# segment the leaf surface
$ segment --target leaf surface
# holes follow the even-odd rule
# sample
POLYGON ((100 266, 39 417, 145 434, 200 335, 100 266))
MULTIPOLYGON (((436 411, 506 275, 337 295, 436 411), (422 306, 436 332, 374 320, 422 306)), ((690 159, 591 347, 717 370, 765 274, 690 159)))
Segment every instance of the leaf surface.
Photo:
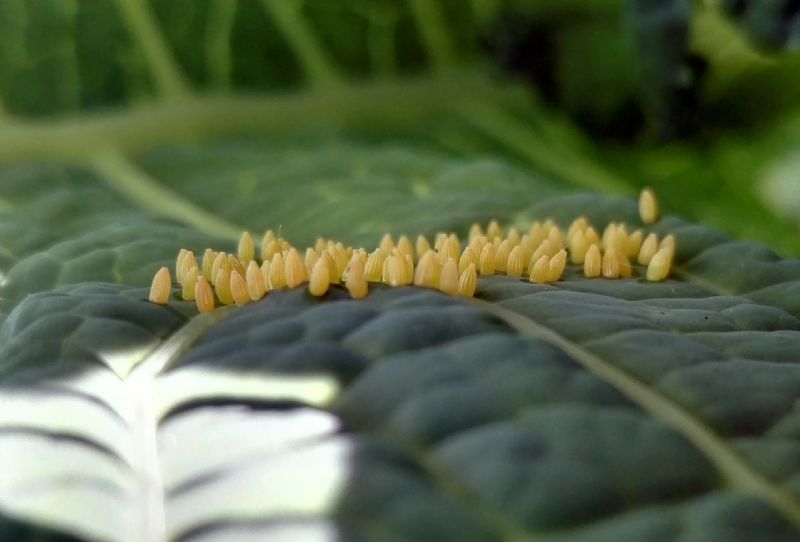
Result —
MULTIPOLYGON (((502 539, 602 540, 703 535, 705 539, 793 540, 797 532, 799 451, 795 406, 800 387, 796 346, 800 332, 800 309, 790 294, 800 283, 800 262, 780 259, 763 247, 729 241, 718 232, 666 217, 653 230, 675 233, 679 246, 675 278, 665 281, 584 279, 576 266, 569 266, 564 280, 546 287, 502 276, 481 278, 475 304, 425 290, 376 288, 365 301, 352 301, 338 287, 320 301, 303 291, 276 292, 254 305, 198 317, 189 303, 149 304, 144 289, 99 282, 73 284, 21 298, 3 325, 4 454, 32 459, 2 478, 3 506, 17 518, 92 539, 219 539, 280 536, 383 540, 502 539), (95 504, 52 507, 52 501, 95 504), (29 487, 26 500, 16 497, 19 487, 29 487)), ((513 174, 507 174, 508 193, 495 189, 494 196, 521 221, 551 216, 563 222, 581 212, 599 226, 611 219, 636 222, 635 206, 628 200, 581 194, 520 201, 513 174)), ((466 201, 456 217, 445 215, 431 227, 465 224, 485 211, 446 186, 448 178, 487 172, 503 179, 498 165, 444 166, 435 160, 413 162, 438 193, 435 202, 466 201)), ((380 231, 394 219, 415 234, 403 213, 385 215, 373 226, 370 206, 349 207, 350 222, 380 231)), ((232 198, 226 219, 270 201, 269 181, 249 198, 232 198)), ((36 252, 14 264, 8 277, 32 273, 42 261, 36 252)), ((189 179, 197 158, 191 156, 171 174, 189 179)), ((390 176, 371 195, 408 187, 390 176)), ((159 238, 158 227, 191 233, 189 226, 155 222, 151 238, 159 238)), ((328 181, 323 198, 353 185, 328 181)), ((170 178, 153 157, 145 166, 161 178, 170 178)), ((376 168, 367 172, 392 171, 391 150, 376 168)), ((117 195, 110 195, 119 207, 143 214, 117 195)), ((82 242, 109 241, 107 235, 88 234, 82 242)), ((103 262, 84 266, 86 274, 105 270, 103 262)), ((294 223, 298 232, 313 231, 302 218, 294 223)), ((142 275, 162 262, 144 259, 142 275)), ((44 253, 61 254, 66 240, 44 253)), ((180 182, 163 184, 180 195, 180 182)), ((214 171, 211 157, 199 174, 214 171)), ((399 152, 400 170, 409 156, 399 152)), ((162 250, 144 243, 150 255, 162 250)))
MULTIPOLYGON (((7 0, 0 6, 0 414, 0 540, 228 541, 263 540, 600 542, 633 541, 798 541, 800 529, 800 260, 783 259, 763 245, 732 240, 716 230, 669 215, 650 227, 641 224, 634 200, 594 192, 631 193, 662 155, 638 154, 610 172, 597 163, 615 162, 527 93, 498 79, 473 57, 476 38, 493 10, 490 2, 290 1, 7 0), (173 267, 179 248, 235 251, 238 232, 272 229, 302 248, 322 236, 372 248, 385 231, 412 236, 452 230, 463 238, 472 222, 496 218, 525 232, 532 221, 552 217, 563 227, 582 214, 600 230, 611 221, 678 238, 675 265, 668 281, 647 283, 640 265, 629 280, 585 279, 580 266, 569 264, 562 280, 545 286, 503 276, 481 277, 474 300, 452 298, 432 290, 371 285, 369 297, 355 302, 339 285, 317 299, 301 288, 272 292, 259 302, 200 315, 175 287, 167 305, 149 303, 147 287, 159 266, 173 267)), ((624 59, 606 51, 633 51, 623 35, 595 50, 597 36, 608 36, 620 6, 600 0, 585 14, 572 3, 543 3, 532 10, 564 38, 564 74, 570 104, 614 123, 633 82, 624 59), (583 73, 588 57, 612 70, 595 76, 619 83, 600 92, 583 73)), ((672 39, 696 41, 687 4, 673 1, 671 10, 647 9, 633 19, 655 80, 653 107, 676 108, 673 91, 685 88, 682 51, 662 47, 672 39)), ((738 192, 723 208, 693 201, 709 187, 679 187, 665 199, 665 209, 742 220, 729 231, 746 231, 752 201, 744 183, 770 159, 765 153, 713 193, 738 192)), ((765 27, 781 26, 781 47, 791 44, 791 18, 760 8, 743 26, 763 42, 765 27)), ((710 169, 704 155, 676 150, 691 170, 710 169)), ((739 170, 735 157, 745 146, 719 153, 715 161, 739 170)), ((712 39, 700 50, 719 61, 712 39)), ((778 221, 750 225, 763 233, 778 221)))

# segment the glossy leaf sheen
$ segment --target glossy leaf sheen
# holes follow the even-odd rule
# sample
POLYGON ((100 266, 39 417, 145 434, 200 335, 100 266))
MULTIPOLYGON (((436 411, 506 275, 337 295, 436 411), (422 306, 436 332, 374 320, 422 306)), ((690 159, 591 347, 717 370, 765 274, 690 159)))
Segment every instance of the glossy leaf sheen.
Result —
MULTIPOLYGON (((110 225, 21 256, 8 272, 6 302, 15 306, 3 325, 0 379, 4 401, 0 455, 39 458, 50 467, 25 463, 0 477, 0 506, 10 514, 2 529, 52 529, 81 536, 129 540, 154 532, 176 539, 262 539, 288 532, 314 539, 500 540, 514 537, 553 540, 639 540, 701 537, 705 540, 794 540, 798 531, 787 511, 743 486, 727 482, 714 458, 671 423, 589 368, 560 345, 519 332, 474 304, 418 288, 376 289, 363 301, 352 301, 340 286, 316 300, 303 289, 272 293, 253 305, 200 318, 190 303, 151 304, 127 274, 108 275, 103 259, 81 261, 88 249, 142 262, 142 277, 173 258, 157 240, 169 229, 197 248, 214 240, 183 226, 152 220, 127 242, 110 225), (63 260, 60 273, 47 285, 64 287, 23 297, 37 288, 21 280, 63 260), (51 507, 52 502, 80 502, 103 508, 102 521, 86 506, 51 507), (141 476, 160 474, 156 493, 148 493, 141 476), (30 499, 15 498, 19 487, 31 487, 30 499), (147 524, 155 518, 163 522, 160 532, 147 524), (149 418, 135 414, 146 405, 149 418)), ((553 332, 574 347, 588 351, 683 411, 796 508, 800 446, 794 402, 800 393, 797 346, 800 336, 800 310, 792 293, 800 283, 800 262, 779 259, 762 246, 730 242, 711 230, 667 217, 651 230, 677 234, 676 275, 664 283, 646 283, 641 277, 621 280, 584 279, 579 265, 569 265, 563 281, 545 286, 501 276, 480 279, 476 295, 553 332)), ((637 223, 635 201, 572 194, 533 203, 515 201, 514 175, 493 196, 522 220, 551 216, 563 222, 582 213, 601 228, 611 218, 637 223)), ((376 242, 390 219, 416 233, 403 214, 383 216, 380 226, 368 222, 372 215, 356 206, 351 223, 376 242)), ((475 165, 433 174, 434 191, 451 175, 468 175, 475 165)), ((466 220, 446 216, 438 224, 466 227, 466 220)), ((140 214, 111 193, 108 204, 140 214)), ((84 216, 77 220, 102 225, 102 217, 84 216)), ((299 236, 314 236, 298 221, 299 236)), ((64 184, 65 202, 74 187, 64 184)), ((233 239, 212 246, 235 246, 233 239)), ((65 229, 85 227, 66 221, 65 229)))

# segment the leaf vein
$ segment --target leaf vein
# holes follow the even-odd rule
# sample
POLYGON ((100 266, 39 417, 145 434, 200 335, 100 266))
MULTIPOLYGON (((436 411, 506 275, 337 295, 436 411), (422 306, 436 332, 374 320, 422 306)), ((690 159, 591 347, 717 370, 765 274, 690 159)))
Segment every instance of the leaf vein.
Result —
POLYGON ((236 240, 245 228, 235 225, 208 212, 177 193, 163 186, 116 150, 109 149, 95 156, 93 165, 102 180, 112 188, 116 190, 141 207, 156 213, 192 226, 202 231, 213 235, 236 240))
POLYGON ((795 526, 800 527, 800 504, 790 493, 775 485, 750 465, 720 437, 682 407, 646 386, 640 381, 614 366, 599 356, 572 342, 551 329, 524 315, 502 306, 478 299, 472 299, 475 306, 505 322, 523 335, 535 337, 546 341, 562 350, 596 376, 609 383, 649 413, 684 436, 715 465, 731 486, 755 494, 770 505, 795 526))

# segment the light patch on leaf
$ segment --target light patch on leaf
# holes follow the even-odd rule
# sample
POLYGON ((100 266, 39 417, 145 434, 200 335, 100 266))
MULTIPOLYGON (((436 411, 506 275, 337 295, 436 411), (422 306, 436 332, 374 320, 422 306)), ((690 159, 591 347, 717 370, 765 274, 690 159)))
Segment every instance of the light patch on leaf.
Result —
POLYGON ((800 152, 795 152, 775 162, 764 174, 758 185, 758 193, 766 205, 778 214, 795 222, 800 226, 800 152))
POLYGON ((0 433, 9 430, 13 432, 21 430, 46 431, 53 434, 62 434, 77 438, 84 438, 111 450, 121 458, 128 459, 129 436, 124 422, 109 411, 98 408, 97 404, 85 397, 55 390, 9 391, 2 392, 2 408, 0 408, 0 433))
POLYGON ((203 484, 193 486, 190 491, 174 495, 167 503, 166 512, 170 529, 168 534, 173 537, 191 528, 220 521, 253 520, 263 520, 288 516, 318 516, 332 512, 349 478, 352 443, 345 437, 337 437, 319 442, 298 450, 271 455, 253 457, 250 463, 237 465, 236 469, 224 471, 222 475, 203 484))
POLYGON ((119 398, 124 392, 124 383, 114 372, 103 370, 93 370, 86 372, 80 376, 53 385, 56 389, 87 396, 88 398, 96 400, 115 412, 123 418, 128 419, 127 407, 119 402, 119 398))
POLYGON ((270 401, 295 401, 314 406, 326 406, 339 394, 339 384, 332 377, 324 375, 304 375, 290 376, 282 374, 253 374, 221 371, 217 370, 186 368, 168 373, 156 382, 159 418, 176 406, 188 401, 225 398, 270 401))
POLYGON ((191 539, 196 542, 251 542, 255 540, 268 540, 272 542, 332 542, 340 540, 335 527, 330 521, 318 520, 311 520, 305 518, 299 523, 284 523, 260 525, 245 524, 244 526, 226 525, 221 530, 199 534, 191 539))
POLYGON ((136 507, 131 499, 133 480, 128 469, 115 459, 77 441, 59 439, 53 436, 31 433, 9 432, 0 436, 0 464, 15 466, 0 470, 0 508, 4 513, 21 519, 71 531, 91 539, 114 540, 131 540, 123 533, 133 533, 136 507))
POLYGON ((413 179, 411 183, 411 188, 412 192, 417 198, 421 199, 425 199, 431 197, 431 187, 429 183, 423 179, 413 179))
POLYGON ((168 491, 174 490, 181 485, 210 472, 219 471, 241 462, 251 461, 255 458, 284 453, 292 448, 333 434, 339 427, 339 422, 331 415, 312 409, 300 409, 289 411, 256 411, 246 406, 237 406, 199 408, 169 419, 161 427, 159 433, 159 445, 162 470, 167 478, 168 491), (196 450, 203 450, 203 454, 197 454, 196 450), (237 446, 229 446, 234 441, 237 446))

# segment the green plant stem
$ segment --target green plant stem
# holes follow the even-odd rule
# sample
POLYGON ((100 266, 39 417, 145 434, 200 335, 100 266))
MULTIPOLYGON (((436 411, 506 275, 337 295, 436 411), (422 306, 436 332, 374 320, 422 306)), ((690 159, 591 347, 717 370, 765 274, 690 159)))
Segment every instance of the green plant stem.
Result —
POLYGON ((313 87, 323 87, 343 84, 343 79, 338 70, 327 56, 302 14, 300 8, 300 4, 294 0, 261 0, 264 9, 280 30, 303 69, 307 80, 313 87))
POLYGON ((373 10, 368 17, 369 23, 367 34, 369 60, 373 72, 379 76, 394 76, 397 70, 396 61, 396 29, 399 13, 382 8, 373 10))
POLYGON ((95 156, 91 163, 101 180, 143 209, 189 225, 199 230, 215 236, 236 240, 246 228, 232 224, 201 208, 181 195, 164 186, 138 167, 117 150, 112 148, 106 148, 95 156))
POLYGON ((380 82, 361 85, 350 85, 324 91, 262 96, 209 95, 191 96, 123 111, 101 113, 57 121, 9 121, 0 126, 0 163, 27 160, 62 161, 84 163, 92 157, 96 149, 112 146, 127 154, 161 145, 211 136, 285 133, 295 127, 368 127, 390 125, 394 127, 414 127, 453 112, 445 104, 452 108, 465 107, 467 101, 490 100, 517 103, 525 97, 514 87, 500 88, 481 77, 462 76, 446 78, 380 82))
POLYGON ((450 36, 447 31, 447 23, 440 9, 441 5, 438 1, 426 0, 409 0, 409 6, 414 18, 433 65, 436 70, 441 72, 451 69, 456 65, 457 58, 450 36))
POLYGON ((705 83, 705 91, 713 96, 722 92, 742 76, 753 71, 774 64, 775 60, 763 55, 753 48, 746 38, 721 11, 718 3, 707 0, 697 0, 695 4, 690 28, 689 47, 691 51, 699 54, 709 61, 710 65, 709 75, 705 83))
POLYGON ((231 0, 211 0, 208 11, 205 50, 206 66, 210 84, 215 88, 226 89, 230 86, 231 72, 231 39, 238 3, 231 0))
POLYGON ((187 94, 189 86, 153 16, 145 0, 116 0, 116 4, 124 22, 133 38, 142 51, 158 92, 163 96, 170 98, 178 97, 187 94))

